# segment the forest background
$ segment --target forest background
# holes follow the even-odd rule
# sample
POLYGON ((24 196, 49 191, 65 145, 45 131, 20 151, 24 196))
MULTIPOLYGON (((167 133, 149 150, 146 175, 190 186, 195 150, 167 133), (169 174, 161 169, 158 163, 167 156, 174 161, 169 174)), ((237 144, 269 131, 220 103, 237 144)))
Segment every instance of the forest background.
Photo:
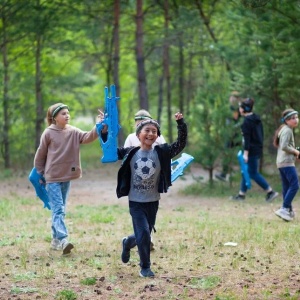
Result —
MULTIPOLYGON (((33 157, 46 124, 45 119, 47 108, 54 103, 62 102, 70 106, 72 118, 80 128, 88 130, 92 127, 79 121, 82 116, 94 123, 98 108, 104 108, 104 87, 115 83, 119 100, 119 118, 122 129, 119 135, 119 145, 123 144, 125 138, 133 129, 133 117, 135 112, 142 108, 147 109, 161 124, 163 134, 167 141, 173 141, 176 129, 173 116, 179 109, 184 115, 189 127, 189 145, 185 151, 193 155, 196 161, 212 174, 230 131, 225 121, 230 113, 228 100, 231 92, 235 90, 243 97, 255 98, 255 111, 263 120, 265 132, 265 159, 273 160, 275 153, 272 143, 273 133, 280 123, 280 114, 287 106, 298 110, 300 95, 299 83, 300 55, 300 1, 292 0, 119 0, 96 1, 92 0, 1 0, 0 12, 1 16, 0 25, 1 55, 0 72, 1 80, 0 117, 0 166, 0 170, 27 169, 32 167, 33 157)), ((99 158, 100 147, 95 157, 99 158)))

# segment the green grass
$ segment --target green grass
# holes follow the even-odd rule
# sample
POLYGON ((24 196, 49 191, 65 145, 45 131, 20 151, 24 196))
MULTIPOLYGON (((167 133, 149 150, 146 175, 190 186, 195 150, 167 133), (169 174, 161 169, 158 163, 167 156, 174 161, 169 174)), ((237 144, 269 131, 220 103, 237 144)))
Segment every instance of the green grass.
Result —
MULTIPOLYGON (((64 257, 58 252, 50 250, 50 212, 42 207, 41 201, 31 199, 26 193, 26 184, 21 192, 16 191, 5 196, 0 202, 0 255, 1 283, 0 298, 9 299, 17 295, 24 299, 189 299, 233 300, 238 299, 299 299, 300 266, 299 262, 300 242, 300 226, 297 218, 291 223, 283 222, 274 215, 273 210, 280 205, 280 198, 274 203, 266 203, 262 192, 255 185, 248 195, 246 201, 236 202, 228 200, 228 196, 236 192, 240 182, 234 180, 232 188, 228 183, 215 182, 213 190, 199 182, 187 187, 168 204, 167 195, 163 195, 157 217, 156 232, 153 236, 156 250, 151 253, 152 267, 157 276, 153 279, 143 279, 138 276, 139 266, 139 258, 136 250, 131 251, 131 258, 129 264, 122 264, 120 257, 122 236, 133 232, 126 198, 117 203, 102 202, 100 194, 98 202, 89 203, 90 198, 75 197, 76 189, 72 191, 73 197, 68 208, 66 221, 70 234, 70 239, 76 246, 71 256, 64 257), (235 242, 238 246, 224 246, 228 242, 235 242)), ((267 177, 276 186, 279 182, 276 177, 267 177)), ((295 199, 295 210, 299 206, 295 199)), ((108 173, 112 170, 107 168, 108 173)))

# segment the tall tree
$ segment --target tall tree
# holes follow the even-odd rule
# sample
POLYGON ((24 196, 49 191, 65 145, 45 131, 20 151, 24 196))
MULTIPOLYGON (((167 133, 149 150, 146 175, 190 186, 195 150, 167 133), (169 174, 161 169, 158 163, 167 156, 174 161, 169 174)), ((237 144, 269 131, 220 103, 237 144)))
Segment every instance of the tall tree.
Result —
MULTIPOLYGON (((120 10, 120 0, 114 0, 114 16, 113 37, 113 45, 114 49, 113 60, 113 77, 114 83, 116 86, 116 90, 118 95, 121 96, 121 89, 119 77, 119 72, 120 50, 119 32, 120 10)), ((124 134, 123 130, 120 130, 118 137, 118 141, 119 145, 123 144, 124 140, 124 134)), ((119 112, 119 119, 122 119, 122 112, 120 109, 120 105, 118 102, 119 112)))
POLYGON ((169 4, 168 0, 164 0, 164 33, 165 31, 163 50, 163 75, 166 82, 166 87, 167 109, 168 131, 168 137, 170 141, 173 141, 172 127, 172 121, 171 100, 171 84, 170 65, 169 44, 169 4))
POLYGON ((144 47, 143 38, 144 34, 143 29, 143 20, 144 16, 143 7, 143 0, 137 0, 136 3, 136 46, 135 50, 136 54, 137 72, 138 84, 138 90, 140 107, 147 110, 149 109, 148 96, 147 84, 145 66, 144 47))
POLYGON ((3 149, 1 149, 1 153, 3 151, 4 164, 4 168, 10 168, 10 151, 9 130, 10 125, 9 122, 9 118, 8 114, 9 108, 9 98, 8 94, 9 90, 8 85, 9 87, 9 63, 7 50, 8 44, 7 32, 8 22, 8 13, 9 9, 8 5, 2 4, 1 9, 2 33, 1 52, 2 52, 3 74, 4 72, 3 79, 3 126, 2 137, 3 135, 2 141, 3 149))
POLYGON ((36 69, 35 76, 35 81, 36 103, 36 115, 35 130, 36 136, 35 143, 35 147, 38 148, 40 141, 40 137, 42 132, 44 120, 44 107, 42 93, 42 78, 41 61, 41 57, 43 45, 43 32, 38 29, 43 28, 42 22, 40 12, 43 9, 40 3, 40 0, 36 0, 36 7, 37 11, 36 15, 36 26, 37 30, 35 33, 35 42, 36 46, 35 51, 35 65, 36 69))
POLYGON ((1 152, 4 162, 4 168, 9 169, 11 166, 11 126, 13 122, 12 116, 15 115, 15 110, 13 106, 11 86, 12 88, 11 77, 13 77, 14 72, 11 67, 11 63, 16 60, 17 54, 15 54, 13 50, 16 44, 23 38, 23 34, 19 23, 20 12, 26 4, 11 0, 7 1, 2 1, 0 7, 0 15, 1 19, 0 34, 2 61, 2 67, 1 67, 3 76, 2 81, 2 104, 3 122, 0 130, 1 152))

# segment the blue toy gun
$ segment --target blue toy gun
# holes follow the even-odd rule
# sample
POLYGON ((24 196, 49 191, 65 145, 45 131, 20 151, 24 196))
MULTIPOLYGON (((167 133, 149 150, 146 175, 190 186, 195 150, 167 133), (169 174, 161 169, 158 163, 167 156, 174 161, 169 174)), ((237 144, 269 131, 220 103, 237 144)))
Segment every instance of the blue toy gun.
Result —
POLYGON ((96 126, 97 133, 99 137, 100 144, 102 148, 103 153, 103 157, 101 159, 102 163, 114 162, 118 160, 117 149, 117 138, 120 127, 118 123, 118 111, 117 102, 120 98, 116 96, 116 90, 115 85, 110 85, 110 91, 111 97, 109 97, 108 87, 105 87, 104 91, 105 93, 105 100, 104 121, 101 123, 97 123, 96 126), (103 128, 103 124, 107 125, 108 129, 108 136, 106 142, 103 142, 101 135, 101 131, 103 128))
POLYGON ((241 149, 238 153, 237 157, 239 162, 240 166, 241 173, 245 180, 246 185, 248 189, 251 189, 251 182, 250 177, 248 171, 248 164, 246 164, 243 158, 243 153, 241 149))
POLYGON ((28 177, 34 188, 35 188, 36 194, 43 202, 44 204, 44 208, 49 208, 47 209, 51 210, 49 203, 48 195, 45 187, 45 183, 46 183, 45 179, 42 175, 37 172, 36 168, 33 168, 30 173, 28 177), (42 182, 44 183, 40 183, 40 179, 42 182))
POLYGON ((178 177, 183 175, 183 172, 186 167, 194 160, 194 157, 188 154, 182 152, 181 157, 180 157, 174 161, 171 162, 171 167, 176 167, 171 169, 171 182, 174 182, 178 177))

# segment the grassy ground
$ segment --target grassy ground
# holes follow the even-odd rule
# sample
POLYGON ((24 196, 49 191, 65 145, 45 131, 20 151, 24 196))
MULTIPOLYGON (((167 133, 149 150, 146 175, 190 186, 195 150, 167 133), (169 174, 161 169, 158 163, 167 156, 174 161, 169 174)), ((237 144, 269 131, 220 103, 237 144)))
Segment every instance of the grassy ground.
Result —
MULTIPOLYGON (((152 268, 156 275, 154 279, 144 279, 139 277, 139 260, 136 250, 131 252, 131 261, 127 264, 123 264, 120 259, 122 237, 132 231, 127 205, 127 199, 121 200, 114 199, 115 177, 115 167, 101 169, 101 184, 98 183, 98 173, 91 172, 73 186, 66 220, 75 249, 70 256, 64 257, 58 252, 50 250, 50 212, 42 207, 41 201, 32 198, 33 192, 25 178, 12 178, 1 180, 0 186, 2 193, 0 204, 0 299, 195 299, 300 299, 300 289, 299 238, 300 230, 298 218, 288 224, 275 216, 273 211, 280 206, 280 198, 271 204, 264 201, 264 194, 254 187, 245 202, 235 202, 228 199, 229 195, 237 191, 237 183, 233 183, 233 189, 227 184, 215 183, 214 190, 209 190, 200 181, 191 185, 179 179, 178 186, 185 187, 185 193, 175 188, 168 194, 162 196, 154 237, 155 249, 151 254, 152 268)), ((295 205, 296 214, 298 204, 296 198, 295 205)))

